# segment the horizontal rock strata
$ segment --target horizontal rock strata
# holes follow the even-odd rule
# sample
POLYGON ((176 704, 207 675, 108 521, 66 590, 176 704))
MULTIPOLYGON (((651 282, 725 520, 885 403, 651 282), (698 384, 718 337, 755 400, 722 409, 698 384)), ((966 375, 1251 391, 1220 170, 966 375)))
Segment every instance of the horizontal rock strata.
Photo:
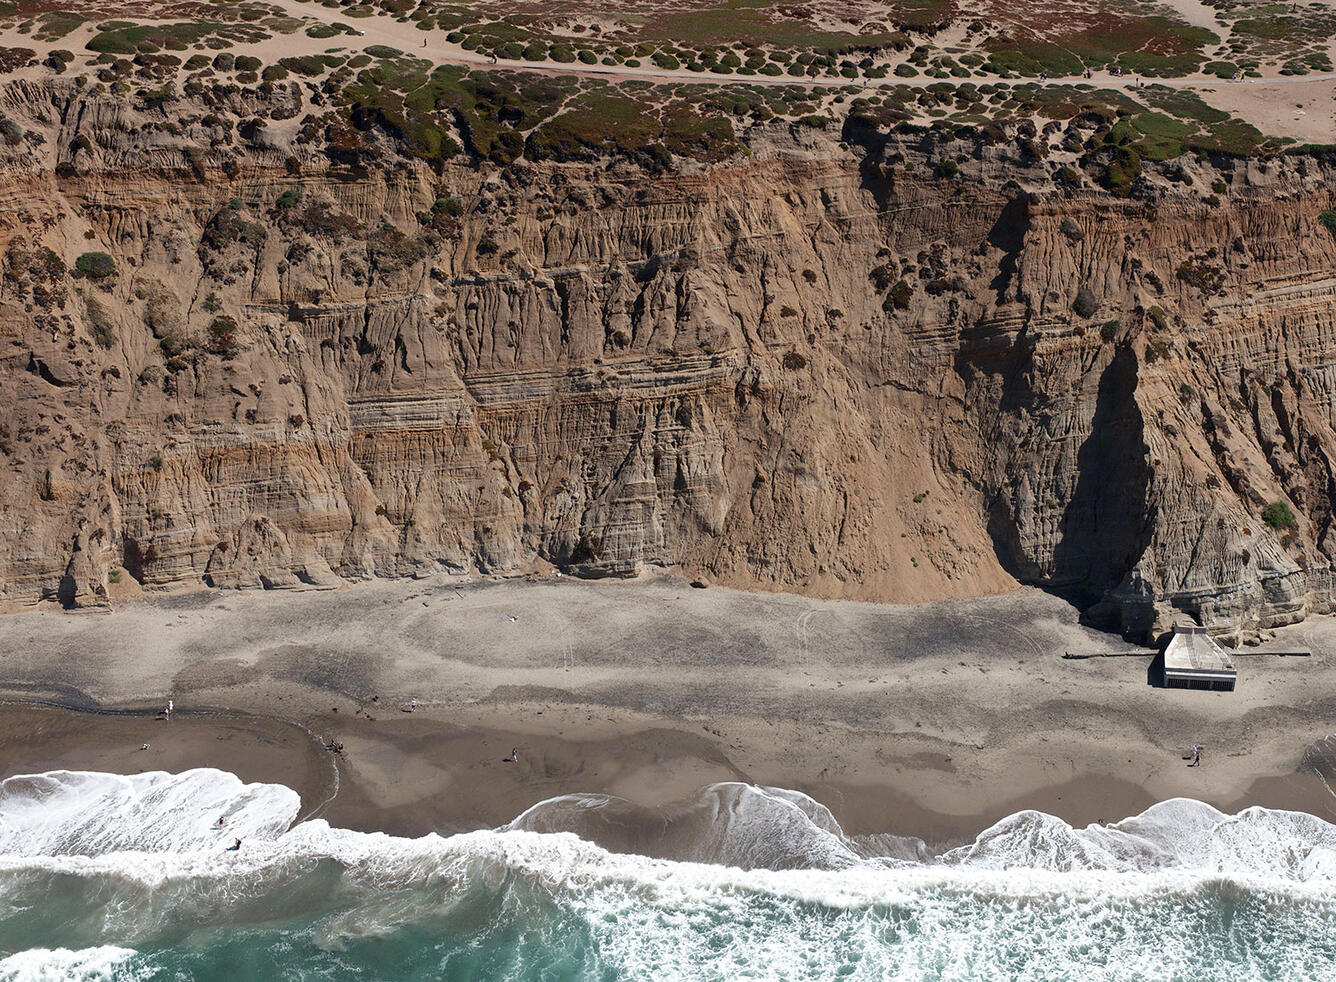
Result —
POLYGON ((384 145, 376 164, 348 168, 304 132, 300 88, 212 100, 182 96, 149 105, 57 81, 4 86, 0 106, 30 137, 0 150, 0 357, 5 409, 0 421, 0 596, 11 602, 103 603, 119 584, 279 587, 443 569, 509 572, 544 561, 587 575, 627 574, 643 563, 672 563, 730 585, 902 602, 1003 591, 1021 580, 1063 594, 1100 622, 1143 636, 1186 613, 1233 640, 1332 606, 1333 449, 1336 445, 1336 240, 1316 218, 1332 201, 1332 168, 1314 157, 1196 160, 1148 172, 1128 199, 1087 186, 1067 192, 1017 146, 918 131, 754 129, 748 155, 652 174, 629 164, 447 165, 438 173, 384 145), (271 121, 251 138, 222 137, 207 116, 271 121), (74 263, 85 252, 111 256, 114 274, 80 274, 74 263), (1274 501, 1293 512, 1293 527, 1261 517, 1274 501), (948 154, 961 164, 948 179, 931 166, 948 154))

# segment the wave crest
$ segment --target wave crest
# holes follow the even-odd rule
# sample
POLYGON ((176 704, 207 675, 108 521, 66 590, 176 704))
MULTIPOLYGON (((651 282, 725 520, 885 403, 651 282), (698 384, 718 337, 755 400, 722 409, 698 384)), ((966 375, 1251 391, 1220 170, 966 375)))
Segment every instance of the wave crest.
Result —
POLYGON ((911 840, 850 838, 819 802, 786 790, 719 783, 674 808, 651 812, 607 796, 567 796, 538 804, 501 830, 411 839, 333 828, 319 819, 293 826, 297 797, 283 787, 243 784, 229 774, 207 771, 125 778, 55 772, 0 784, 0 957, 0 979, 209 975, 199 959, 240 957, 250 945, 267 945, 265 957, 296 974, 375 973, 373 959, 393 950, 399 976, 495 977, 845 978, 1238 978, 1263 965, 1266 977, 1336 978, 1336 827, 1312 816, 1255 808, 1231 816, 1186 798, 1163 802, 1115 825, 1078 828, 1040 812, 1021 812, 1000 821, 967 846, 932 855, 911 840), (653 847, 686 860, 610 852, 583 835, 642 842, 647 822, 658 822, 653 847), (221 809, 247 828, 245 849, 228 854, 209 827, 221 809))

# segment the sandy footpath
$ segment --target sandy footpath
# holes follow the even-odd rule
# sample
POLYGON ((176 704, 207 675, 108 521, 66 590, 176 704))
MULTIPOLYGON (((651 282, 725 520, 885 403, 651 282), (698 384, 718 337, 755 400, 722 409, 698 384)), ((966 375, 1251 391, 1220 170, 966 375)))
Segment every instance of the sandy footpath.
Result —
POLYGON ((1118 638, 1080 627, 1070 606, 1033 589, 993 598, 903 608, 691 587, 667 573, 628 582, 419 580, 370 582, 330 592, 194 594, 143 600, 108 614, 71 614, 47 607, 0 618, 0 689, 16 700, 141 713, 131 717, 9 707, 0 714, 0 776, 61 766, 130 771, 208 765, 232 770, 249 780, 280 780, 301 791, 307 808, 337 824, 411 834, 498 825, 542 799, 565 793, 599 791, 660 808, 713 782, 734 780, 802 789, 830 806, 850 832, 893 832, 956 842, 1020 807, 1038 807, 1077 823, 1121 818, 1158 799, 1191 795, 1233 811, 1253 803, 1302 808, 1336 819, 1336 801, 1306 769, 1336 729, 1336 622, 1327 617, 1281 632, 1272 649, 1312 648, 1310 659, 1242 654, 1239 690, 1234 694, 1159 690, 1146 685, 1149 655, 1066 660, 1063 653, 1129 650, 1118 638), (1182 757, 1193 741, 1206 744, 1205 767, 1188 769, 1182 757), (178 709, 171 723, 152 718, 170 696, 178 709), (338 760, 321 749, 324 739, 345 743, 338 760))

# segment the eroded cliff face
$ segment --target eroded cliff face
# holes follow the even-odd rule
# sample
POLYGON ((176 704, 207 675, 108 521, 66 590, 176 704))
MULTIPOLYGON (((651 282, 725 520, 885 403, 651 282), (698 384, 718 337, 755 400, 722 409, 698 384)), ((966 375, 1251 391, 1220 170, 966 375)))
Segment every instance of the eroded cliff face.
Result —
POLYGON ((1336 241, 1316 220, 1331 203, 1331 170, 1315 158, 1197 161, 1145 176, 1132 199, 1054 187, 1050 167, 1013 145, 912 132, 890 136, 851 119, 843 130, 757 128, 747 156, 655 174, 624 164, 454 165, 438 175, 381 142, 377 161, 349 168, 312 132, 299 89, 143 103, 54 81, 0 89, 0 110, 39 138, 0 148, 0 247, 7 258, 0 302, 5 414, 0 421, 0 595, 12 602, 100 603, 123 582, 271 587, 439 569, 509 572, 545 561, 588 575, 630 572, 642 563, 674 563, 732 585, 901 602, 1008 590, 1017 580, 1051 587, 1107 623, 1144 636, 1186 610, 1233 639, 1332 606, 1336 241), (113 275, 74 275, 75 258, 93 251, 113 257, 113 275), (1273 529, 1259 515, 1273 501, 1291 504, 1298 526, 1273 529), (962 160, 955 176, 932 171, 948 155, 962 160))

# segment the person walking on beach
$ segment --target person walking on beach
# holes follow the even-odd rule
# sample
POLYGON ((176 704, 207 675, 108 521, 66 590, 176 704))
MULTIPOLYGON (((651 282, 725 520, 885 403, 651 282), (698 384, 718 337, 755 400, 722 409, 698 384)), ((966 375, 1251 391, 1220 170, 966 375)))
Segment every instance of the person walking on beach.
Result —
POLYGON ((1189 767, 1196 767, 1201 765, 1201 747, 1194 744, 1191 751, 1192 757, 1189 767))
POLYGON ((513 748, 510 757, 503 758, 503 762, 517 762, 518 756, 518 752, 517 748, 513 748))

